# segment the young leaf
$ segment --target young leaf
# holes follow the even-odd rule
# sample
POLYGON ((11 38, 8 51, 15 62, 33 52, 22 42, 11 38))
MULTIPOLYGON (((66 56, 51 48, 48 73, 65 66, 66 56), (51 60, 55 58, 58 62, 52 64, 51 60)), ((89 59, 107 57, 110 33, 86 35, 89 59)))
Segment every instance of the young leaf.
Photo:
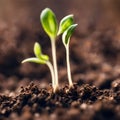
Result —
POLYGON ((69 15, 65 17, 60 21, 59 29, 58 34, 58 35, 63 33, 69 26, 73 24, 73 15, 69 15))
POLYGON ((77 25, 78 24, 74 24, 72 25, 64 32, 62 36, 62 40, 64 45, 67 46, 69 43, 70 38, 74 30, 77 25))
POLYGON ((48 55, 46 55, 42 54, 40 58, 43 60, 48 61, 49 61, 49 59, 48 55))
POLYGON ((50 38, 55 39, 57 35, 58 27, 57 20, 56 22, 56 17, 52 10, 48 8, 47 8, 43 10, 40 16, 41 23, 43 28, 50 38))
POLYGON ((45 61, 48 61, 49 59, 50 58, 46 55, 42 54, 42 52, 40 44, 37 42, 34 44, 34 53, 36 57, 45 61))
POLYGON ((31 62, 41 64, 46 64, 46 61, 38 58, 32 57, 34 58, 28 58, 22 61, 22 63, 29 62, 31 62))
POLYGON ((40 58, 42 53, 40 44, 37 42, 34 44, 34 53, 37 58, 40 58))

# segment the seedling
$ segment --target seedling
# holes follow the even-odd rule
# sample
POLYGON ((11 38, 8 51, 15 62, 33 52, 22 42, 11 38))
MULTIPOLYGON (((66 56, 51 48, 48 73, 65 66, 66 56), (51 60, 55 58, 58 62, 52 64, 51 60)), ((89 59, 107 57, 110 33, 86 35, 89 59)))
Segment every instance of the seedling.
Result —
POLYGON ((41 12, 40 19, 41 23, 44 30, 46 32, 50 39, 51 43, 52 52, 53 66, 49 60, 49 57, 46 55, 42 54, 42 51, 40 46, 39 43, 35 43, 34 48, 34 53, 36 57, 26 59, 22 61, 22 63, 27 62, 32 62, 42 64, 46 64, 49 68, 51 72, 52 80, 52 84, 54 91, 55 92, 56 92, 59 86, 58 79, 58 71, 57 67, 56 50, 56 41, 57 37, 61 34, 63 34, 63 43, 65 46, 66 50, 66 54, 67 66, 68 74, 69 84, 71 88, 73 85, 71 77, 70 67, 69 58, 69 44, 70 38, 72 34, 74 29, 76 26, 76 24, 73 24, 73 15, 69 15, 64 17, 60 22, 59 27, 58 25, 56 17, 54 13, 51 9, 47 8, 46 8, 41 12))
POLYGON ((22 61, 22 63, 29 62, 31 62, 41 64, 46 64, 49 68, 51 73, 52 79, 52 85, 54 92, 55 92, 57 88, 55 84, 54 72, 53 67, 50 61, 49 62, 49 58, 48 55, 42 54, 42 52, 40 44, 37 42, 34 44, 34 51, 35 57, 29 58, 26 59, 22 61))
POLYGON ((71 74, 70 64, 69 53, 69 46, 70 38, 74 30, 77 25, 78 24, 74 24, 72 25, 64 32, 62 36, 62 40, 66 50, 66 57, 67 69, 68 79, 70 88, 74 87, 73 86, 73 84, 71 74))
POLYGON ((58 89, 58 74, 57 65, 56 54, 55 41, 57 36, 58 26, 56 19, 56 17, 52 10, 51 10, 48 8, 47 8, 43 10, 40 16, 41 23, 44 30, 48 35, 49 36, 51 41, 52 51, 53 65, 54 69, 55 83, 55 84, 58 89))
POLYGON ((73 15, 69 15, 63 18, 60 23, 59 28, 58 30, 58 26, 55 14, 54 13, 51 9, 47 8, 43 10, 40 16, 41 23, 44 30, 48 35, 50 39, 51 43, 52 51, 53 65, 54 69, 55 81, 56 86, 58 87, 58 71, 57 66, 56 51, 56 40, 57 36, 64 32, 72 23, 73 25, 73 15))

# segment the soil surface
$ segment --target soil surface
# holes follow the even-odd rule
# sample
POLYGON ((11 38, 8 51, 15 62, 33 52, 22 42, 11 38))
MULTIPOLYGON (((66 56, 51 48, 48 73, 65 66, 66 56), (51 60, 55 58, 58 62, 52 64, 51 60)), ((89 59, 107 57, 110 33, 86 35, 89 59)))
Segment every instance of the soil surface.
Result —
POLYGON ((96 86, 91 86, 87 84, 85 84, 80 81, 78 83, 74 84, 74 88, 69 89, 67 85, 59 90, 55 95, 52 91, 52 89, 50 86, 47 88, 41 88, 33 83, 31 83, 26 87, 21 87, 20 93, 17 95, 12 94, 11 96, 1 95, 0 96, 0 119, 11 120, 39 120, 37 119, 46 120, 74 120, 72 119, 81 120, 119 120, 120 116, 120 82, 118 83, 113 84, 113 89, 107 90, 101 90, 95 87, 96 86))
POLYGON ((2 0, 0 10, 0 17, 3 19, 0 19, 0 120, 120 120, 120 28, 119 19, 120 21, 119 10, 119 0, 109 0, 112 2, 99 2, 96 0, 92 0, 92 2, 88 0, 82 1, 82 0, 71 2, 66 6, 68 3, 68 1, 63 1, 58 4, 58 1, 55 0, 46 2, 45 0, 37 1, 36 3, 32 0, 29 3, 22 0, 18 2, 15 0, 12 2, 6 2, 2 0), (49 70, 45 65, 41 65, 30 63, 21 64, 21 61, 26 58, 34 56, 33 51, 33 46, 36 41, 40 43, 43 49, 43 53, 47 54, 51 57, 51 50, 50 41, 40 25, 39 21, 39 17, 40 11, 46 7, 46 4, 58 14, 58 19, 60 19, 66 15, 73 13, 74 14, 76 23, 78 23, 78 27, 76 29, 70 42, 70 60, 72 76, 74 84, 74 88, 69 90, 67 76, 65 54, 65 49, 61 41, 61 36, 57 38, 56 43, 57 53, 57 57, 59 76, 60 87, 56 94, 53 93, 51 86, 51 78, 49 70), (3 7, 5 9, 3 13, 2 11, 3 7), (41 1, 43 2, 41 5, 41 1))

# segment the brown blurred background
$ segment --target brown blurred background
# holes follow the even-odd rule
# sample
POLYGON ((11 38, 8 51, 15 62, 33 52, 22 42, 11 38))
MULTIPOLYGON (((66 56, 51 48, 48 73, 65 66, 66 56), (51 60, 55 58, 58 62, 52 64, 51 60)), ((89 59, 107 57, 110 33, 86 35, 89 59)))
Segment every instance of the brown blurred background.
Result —
MULTIPOLYGON (((72 69, 73 73, 78 73, 84 72, 84 69, 89 66, 94 65, 92 66, 98 65, 97 68, 102 68, 97 64, 107 64, 109 68, 113 66, 119 65, 119 56, 120 48, 119 50, 120 42, 120 0, 68 0, 11 0, 13 1, 7 0, 0 0, 0 75, 5 77, 16 76, 19 78, 28 77, 34 78, 36 75, 36 78, 43 77, 48 73, 48 69, 42 65, 38 67, 37 65, 31 64, 27 64, 21 65, 21 60, 28 57, 33 56, 33 51, 32 51, 35 40, 36 41, 40 42, 43 48, 43 51, 51 56, 50 45, 49 40, 47 36, 44 32, 41 26, 39 19, 40 14, 43 9, 47 7, 51 8, 55 13, 59 21, 63 17, 69 14, 74 14, 75 22, 78 23, 78 26, 71 42, 71 47, 72 45, 71 52, 71 61, 72 69), (77 70, 74 72, 75 68, 80 70, 77 70), (82 53, 84 50, 84 54, 82 53)), ((59 67, 65 71, 64 68, 65 63, 63 57, 60 53, 64 52, 63 47, 58 43, 59 48, 58 59, 59 67)), ((59 74, 64 76, 65 72, 60 72, 59 74)))
POLYGON ((79 31, 83 33, 84 32, 86 32, 90 24, 91 25, 99 22, 100 23, 99 27, 105 27, 105 26, 109 27, 118 23, 119 23, 120 17, 119 10, 120 12, 120 1, 118 0, 90 0, 92 1, 86 0, 76 0, 72 1, 64 0, 59 1, 55 0, 47 1, 49 0, 35 0, 37 1, 29 0, 11 0, 13 1, 5 0, 1 0, 0 3, 0 20, 3 20, 9 22, 15 22, 23 24, 22 22, 23 20, 25 25, 28 21, 28 23, 32 21, 32 25, 31 26, 39 25, 39 15, 42 9, 43 9, 46 7, 48 7, 52 9, 56 14, 59 20, 64 16, 68 14, 74 14, 76 21, 79 25, 79 31))

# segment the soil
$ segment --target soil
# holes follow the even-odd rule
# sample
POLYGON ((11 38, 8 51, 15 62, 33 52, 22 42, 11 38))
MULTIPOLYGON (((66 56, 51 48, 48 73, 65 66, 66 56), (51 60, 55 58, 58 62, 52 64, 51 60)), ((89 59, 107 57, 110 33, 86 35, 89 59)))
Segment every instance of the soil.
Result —
POLYGON ((4 95, 0 95, 0 103, 1 101, 0 110, 0 119, 11 120, 36 120, 40 119, 45 120, 73 120, 73 119, 80 120, 119 120, 120 116, 120 81, 118 84, 117 82, 113 85, 113 89, 109 90, 101 90, 93 86, 88 85, 90 84, 86 84, 79 82, 75 84, 74 83, 74 88, 69 89, 69 86, 66 85, 66 86, 58 90, 57 93, 53 93, 50 85, 48 88, 41 88, 33 83, 31 83, 26 87, 21 87, 21 90, 19 94, 15 96, 15 95, 8 96, 4 95))
POLYGON ((28 3, 23 1, 19 3, 15 1, 5 4, 8 2, 1 2, 1 9, 3 8, 2 5, 6 5, 4 12, 0 12, 3 16, 0 14, 4 19, 0 19, 0 120, 120 120, 120 27, 119 29, 120 23, 118 23, 119 19, 119 5, 112 0, 107 2, 95 2, 96 0, 89 1, 83 2, 82 0, 70 2, 68 6, 63 6, 69 3, 67 1, 63 1, 57 6, 58 2, 56 1, 47 3, 43 0, 43 4, 41 4, 41 1, 37 1, 36 3, 32 1, 28 3), (60 87, 56 94, 53 93, 51 85, 51 78, 49 70, 46 66, 30 63, 21 64, 21 61, 26 58, 34 56, 33 51, 33 46, 36 41, 40 43, 43 49, 43 53, 48 54, 51 58, 51 51, 50 40, 41 28, 39 21, 39 15, 42 8, 48 4, 55 10, 58 18, 62 18, 65 14, 73 13, 75 17, 77 23, 79 24, 71 39, 70 44, 70 60, 72 76, 74 84, 74 88, 69 89, 66 69, 65 50, 63 45, 61 42, 61 35, 56 41, 58 69, 59 73, 59 77, 60 87), (109 7, 105 9, 105 8, 108 4, 109 7), (110 10, 109 14, 106 13, 110 10), (105 6, 101 6, 104 3, 105 6))

